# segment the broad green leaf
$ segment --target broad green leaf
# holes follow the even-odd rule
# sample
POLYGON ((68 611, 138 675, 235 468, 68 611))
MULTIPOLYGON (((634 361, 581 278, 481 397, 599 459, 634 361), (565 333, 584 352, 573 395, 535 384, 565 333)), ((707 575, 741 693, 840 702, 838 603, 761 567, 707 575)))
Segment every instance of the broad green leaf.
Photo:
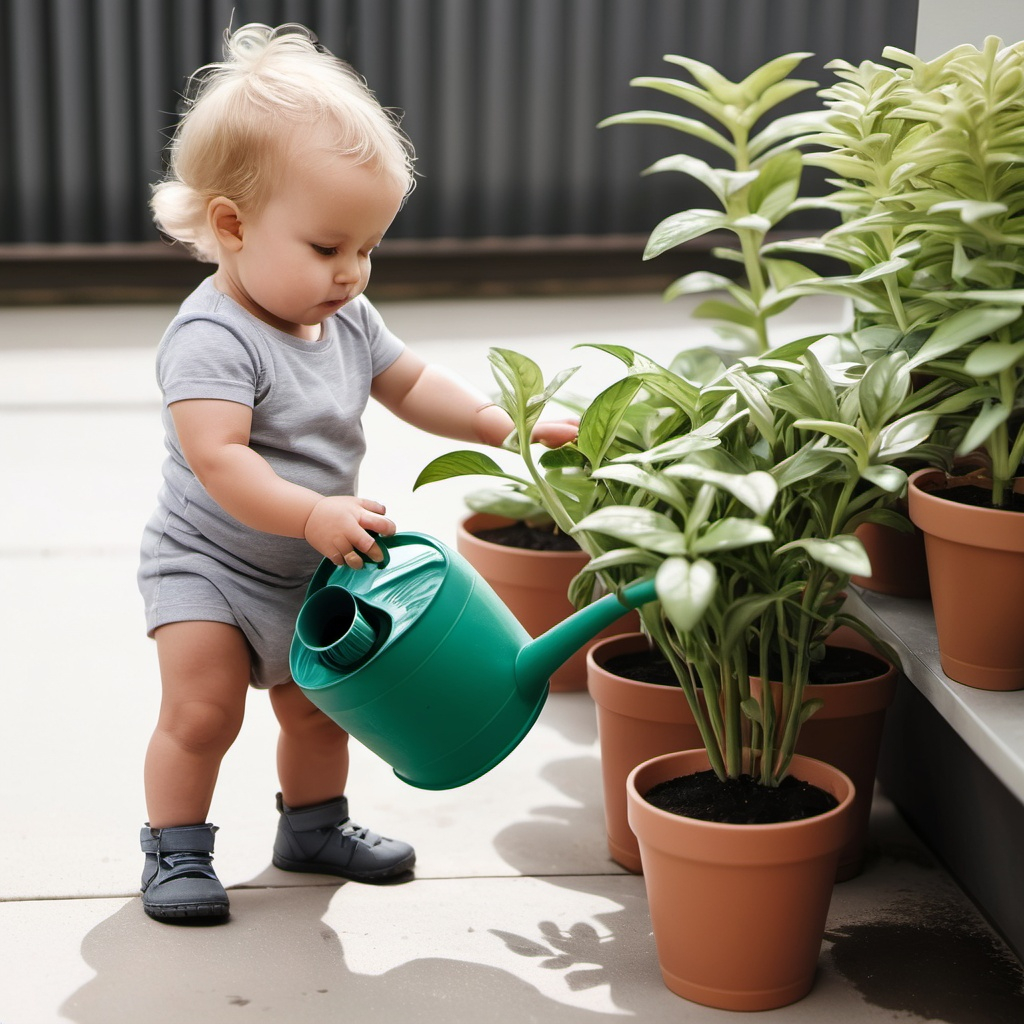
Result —
POLYGON ((1005 405, 999 402, 991 402, 984 405, 966 432, 957 450, 957 455, 966 455, 985 445, 992 433, 1009 419, 1010 411, 1005 405))
POLYGON ((872 571, 869 559, 863 545, 859 539, 851 534, 842 534, 830 539, 820 538, 805 538, 791 542, 777 549, 777 555, 796 548, 805 550, 815 561, 842 575, 870 576, 872 571))
POLYGON ((879 433, 876 444, 878 457, 883 459, 890 458, 911 451, 925 441, 935 428, 937 417, 928 412, 910 414, 888 425, 879 433))
POLYGON ((818 698, 813 698, 804 701, 801 706, 799 717, 800 724, 803 724, 817 712, 825 706, 825 701, 818 698))
POLYGON ((698 209, 691 209, 672 214, 655 227, 651 234, 643 255, 643 260, 648 260, 682 243, 710 232, 728 227, 729 219, 725 214, 714 210, 698 209))
POLYGON ((639 376, 630 376, 617 381, 598 395, 589 406, 581 419, 576 444, 594 467, 600 466, 606 454, 616 438, 617 427, 636 395, 643 385, 643 378, 639 376))
POLYGON ((671 466, 665 471, 667 475, 680 479, 688 479, 711 485, 729 493, 758 516, 766 515, 772 507, 778 492, 778 484, 769 472, 757 471, 745 474, 721 472, 692 463, 683 463, 678 465, 671 466))
POLYGON ((527 495, 513 490, 485 489, 469 493, 464 500, 470 511, 483 512, 515 520, 527 520, 534 522, 540 519, 547 521, 551 519, 542 505, 527 495))
POLYGON ((715 448, 721 444, 719 438, 696 432, 692 432, 664 442, 647 451, 620 456, 615 462, 646 463, 654 464, 669 461, 674 462, 696 452, 715 448))
POLYGON ((707 162, 686 154, 675 154, 658 160, 643 171, 644 175, 665 172, 676 172, 685 174, 704 184, 718 199, 724 205, 729 197, 756 179, 757 171, 740 172, 712 167, 707 162))
POLYGON ((775 538, 773 531, 765 525, 745 519, 726 517, 711 523, 705 531, 692 541, 691 549, 694 554, 706 554, 745 547, 756 544, 772 542, 775 538))
POLYGON ((585 517, 574 528, 573 533, 586 532, 595 532, 621 540, 628 544, 641 547, 664 554, 688 554, 686 540, 675 524, 666 515, 649 509, 624 506, 609 506, 598 510, 585 517))
POLYGON ((682 491, 664 474, 647 471, 639 466, 621 462, 607 465, 592 472, 592 479, 613 480, 644 491, 663 500, 682 511, 685 500, 682 491))
POLYGON ((887 464, 875 464, 867 467, 862 473, 862 477, 887 492, 894 494, 901 494, 907 483, 907 473, 896 466, 887 464))
POLYGON ((721 75, 715 68, 689 57, 672 54, 667 54, 663 56, 664 61, 684 67, 699 84, 705 88, 715 99, 724 104, 742 104, 744 93, 742 87, 721 75))
POLYGON ((682 632, 689 632, 700 622, 711 603, 718 587, 717 573, 713 564, 703 559, 698 559, 692 563, 685 558, 668 558, 659 568, 655 578, 657 594, 666 615, 675 627, 682 632))
POLYGON ((909 393, 911 385, 910 373, 907 367, 907 357, 903 352, 880 357, 870 363, 856 387, 856 397, 860 412, 871 431, 877 431, 897 413, 909 393))
POLYGON ((421 471, 413 486, 413 491, 425 484, 466 475, 483 475, 503 477, 512 480, 519 479, 508 474, 492 459, 486 454, 469 450, 464 450, 445 454, 433 460, 421 471))
POLYGON ((695 119, 674 114, 651 110, 639 110, 608 117, 598 123, 597 127, 602 128, 614 125, 653 125, 671 128, 706 142, 725 152, 731 157, 735 157, 736 150, 735 145, 719 132, 702 122, 695 119))
POLYGON ((911 369, 921 366, 950 354, 966 344, 988 336, 1019 318, 1022 311, 1021 306, 999 306, 991 307, 969 308, 953 314, 943 320, 917 352, 910 360, 911 369))
POLYGON ((761 706, 756 698, 750 697, 742 701, 740 705, 741 710, 747 719, 759 725, 763 725, 761 706))
POLYGON ((668 286, 663 295, 667 301, 684 295, 697 294, 709 291, 724 290, 735 282, 725 276, 705 271, 698 271, 683 276, 668 286))
POLYGON ((992 378, 1024 361, 1024 340, 1013 343, 987 342, 982 344, 969 355, 964 364, 964 371, 976 378, 992 378))
POLYGON ((598 573, 608 569, 616 568, 633 565, 639 565, 655 567, 662 563, 662 558, 642 548, 633 546, 624 548, 618 548, 595 557, 589 560, 585 568, 587 572, 598 573))
POLYGON ((815 419, 802 419, 794 421, 794 428, 814 431, 831 436, 845 444, 854 452, 858 459, 867 459, 868 451, 866 439, 861 431, 851 425, 839 422, 815 419))

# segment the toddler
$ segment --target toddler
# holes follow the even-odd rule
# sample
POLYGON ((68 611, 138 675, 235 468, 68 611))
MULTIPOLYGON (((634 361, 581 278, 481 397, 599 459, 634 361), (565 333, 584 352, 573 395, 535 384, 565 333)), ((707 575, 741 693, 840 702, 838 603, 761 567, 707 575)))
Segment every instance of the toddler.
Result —
MULTIPOLYGON (((305 697, 289 676, 288 653, 294 622, 309 580, 322 557, 356 568, 382 554, 372 535, 391 536, 396 528, 379 501, 357 496, 357 472, 366 447, 360 418, 370 396, 415 427, 455 439, 499 445, 513 427, 508 416, 462 382, 403 347, 364 296, 372 255, 413 186, 413 151, 396 123, 352 70, 327 52, 301 26, 246 25, 228 36, 224 60, 196 72, 187 109, 174 135, 168 179, 154 187, 152 206, 158 226, 217 269, 185 300, 159 345, 157 360, 167 451, 157 509, 145 527, 139 573, 149 632, 156 640, 162 685, 161 708, 144 764, 148 822, 142 830, 142 903, 147 914, 161 920, 226 917, 230 901, 212 866, 215 827, 207 819, 221 760, 240 730, 248 685, 266 689, 280 727, 277 755, 279 823, 272 862, 280 868, 374 882, 409 873, 415 861, 413 847, 354 824, 346 799, 347 735, 305 697)), ((573 421, 539 423, 533 439, 554 447, 576 436, 573 421)))

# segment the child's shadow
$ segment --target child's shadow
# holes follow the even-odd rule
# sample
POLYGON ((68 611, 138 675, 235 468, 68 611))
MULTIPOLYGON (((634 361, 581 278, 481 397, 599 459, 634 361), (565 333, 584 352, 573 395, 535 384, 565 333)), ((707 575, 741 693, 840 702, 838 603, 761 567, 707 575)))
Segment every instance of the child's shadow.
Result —
MULTIPOLYGON (((63 1003, 61 1017, 79 1024, 110 1024, 141 1019, 150 1024, 177 1024, 190 1020, 229 1020, 240 1007, 267 1020, 301 1024, 360 1018, 396 1021, 443 1020, 448 1024, 478 1024, 498 1006, 514 1007, 515 1019, 557 1021, 566 1024, 613 1024, 619 1017, 555 1003, 513 974, 488 965, 441 957, 414 958, 380 974, 358 974, 347 966, 341 937, 322 920, 340 886, 332 884, 231 890, 232 918, 221 926, 176 926, 150 921, 135 898, 97 926, 83 940, 82 958, 97 974, 63 1003)), ((352 920, 350 927, 364 945, 374 921, 352 920)), ((437 949, 444 950, 443 926, 438 933, 437 949)), ((393 948, 381 960, 394 962, 393 948)))

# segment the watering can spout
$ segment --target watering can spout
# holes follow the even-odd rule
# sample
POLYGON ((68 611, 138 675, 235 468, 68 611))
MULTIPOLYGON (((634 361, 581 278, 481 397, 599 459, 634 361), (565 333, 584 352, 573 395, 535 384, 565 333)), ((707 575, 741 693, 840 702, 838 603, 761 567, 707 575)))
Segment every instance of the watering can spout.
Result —
POLYGON ((527 697, 538 696, 543 693, 553 672, 602 630, 633 609, 657 599, 654 579, 640 581, 625 588, 618 594, 610 594, 585 607, 527 644, 520 650, 515 663, 516 687, 527 697))

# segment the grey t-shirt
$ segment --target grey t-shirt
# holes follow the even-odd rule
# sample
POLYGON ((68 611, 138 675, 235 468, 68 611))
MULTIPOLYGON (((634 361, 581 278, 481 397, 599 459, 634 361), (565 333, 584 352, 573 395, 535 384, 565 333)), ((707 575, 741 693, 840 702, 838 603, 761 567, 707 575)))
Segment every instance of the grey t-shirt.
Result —
POLYGON ((164 396, 163 421, 167 453, 157 509, 147 525, 140 576, 150 629, 169 620, 208 617, 200 609, 193 615, 175 605, 174 611, 158 611, 161 576, 194 572, 212 580, 222 592, 232 591, 231 603, 259 604, 264 591, 271 607, 278 597, 270 591, 297 591, 311 576, 322 557, 304 540, 277 536, 247 527, 222 510, 191 471, 183 455, 168 406, 185 399, 223 399, 252 407, 251 448, 265 458, 280 477, 325 494, 355 494, 365 443, 361 422, 373 378, 394 363, 405 347, 388 329, 369 301, 360 296, 326 321, 319 342, 306 342, 265 325, 215 288, 210 277, 187 298, 163 337, 157 352, 157 377, 164 396))

